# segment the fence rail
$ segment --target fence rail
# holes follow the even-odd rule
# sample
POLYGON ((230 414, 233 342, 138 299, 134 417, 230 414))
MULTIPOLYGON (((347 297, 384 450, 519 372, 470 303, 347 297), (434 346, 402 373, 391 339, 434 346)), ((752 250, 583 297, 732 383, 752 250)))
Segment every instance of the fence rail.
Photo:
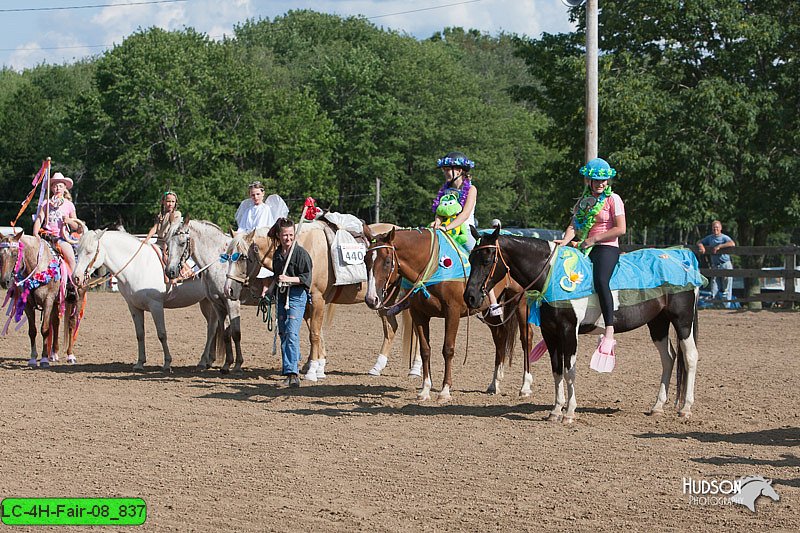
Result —
MULTIPOLYGON (((707 278, 716 277, 723 277, 744 278, 753 281, 745 284, 745 295, 734 300, 741 303, 761 302, 766 303, 774 303, 783 302, 787 303, 800 302, 800 291, 796 280, 800 279, 800 270, 798 270, 797 257, 800 253, 800 246, 792 244, 781 246, 740 246, 725 248, 723 253, 735 256, 782 256, 783 267, 721 269, 713 268, 701 268, 700 272, 707 278), (782 290, 776 290, 765 287, 766 283, 761 280, 781 279, 782 290)), ((631 251, 643 248, 654 248, 670 246, 628 244, 620 246, 623 252, 631 251)), ((696 246, 686 246, 693 251, 699 258, 712 255, 710 253, 700 254, 696 246)), ((714 299, 711 303, 726 303, 730 301, 722 299, 714 299)))

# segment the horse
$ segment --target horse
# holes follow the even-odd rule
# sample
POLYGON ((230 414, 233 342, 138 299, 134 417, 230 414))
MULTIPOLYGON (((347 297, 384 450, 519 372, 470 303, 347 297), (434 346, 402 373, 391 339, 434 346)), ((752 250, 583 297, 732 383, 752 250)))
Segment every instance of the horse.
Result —
POLYGON ((67 346, 67 362, 71 364, 78 363, 74 353, 75 332, 78 322, 77 316, 78 300, 82 299, 83 293, 64 295, 64 308, 60 310, 61 304, 61 278, 67 270, 62 265, 63 260, 56 255, 48 244, 37 236, 31 236, 20 233, 0 239, 0 287, 10 290, 6 299, 11 307, 9 311, 18 322, 22 309, 15 309, 20 297, 24 299, 24 311, 28 324, 28 332, 31 348, 28 367, 48 368, 50 362, 58 361, 60 317, 62 311, 66 318, 65 339, 67 346), (42 309, 41 335, 43 339, 41 357, 37 362, 35 309, 42 309))
MULTIPOLYGON (((367 252, 368 280, 367 305, 373 309, 382 309, 387 299, 394 297, 399 290, 402 280, 413 281, 415 286, 401 298, 408 298, 412 320, 420 342, 420 350, 423 363, 423 386, 417 396, 418 401, 429 401, 432 383, 430 365, 431 348, 429 328, 431 317, 445 318, 445 335, 442 353, 445 361, 444 378, 438 401, 443 404, 451 399, 452 373, 452 361, 460 318, 479 312, 466 307, 463 297, 466 275, 466 264, 459 267, 457 259, 452 266, 463 276, 421 287, 438 267, 438 240, 446 238, 442 232, 423 229, 393 229, 383 234, 369 234, 372 244, 367 252)), ((526 324, 526 328, 520 328, 520 337, 525 355, 529 353, 532 330, 526 321, 526 302, 521 297, 521 287, 509 279, 500 296, 507 302, 506 318, 484 317, 490 326, 495 347, 495 376, 487 392, 496 392, 505 359, 510 360, 514 345, 514 334, 520 324, 526 324)), ((524 370, 522 396, 529 396, 532 377, 529 371, 528 357, 524 357, 524 370)))
MULTIPOLYGON (((678 341, 678 392, 676 406, 683 400, 678 416, 691 417, 698 352, 696 345, 698 287, 652 298, 638 304, 618 308, 614 315, 615 332, 629 331, 647 324, 651 338, 660 354, 662 366, 661 382, 656 401, 649 412, 654 415, 663 414, 663 406, 667 399, 670 378, 676 354, 669 340, 670 324, 676 329, 678 341)), ((558 248, 555 243, 535 238, 500 235, 499 229, 489 234, 475 236, 479 241, 470 255, 471 272, 463 297, 467 305, 473 308, 481 305, 486 292, 508 273, 527 290, 542 292, 558 248)), ((577 336, 602 331, 603 325, 599 309, 588 309, 588 298, 581 298, 568 307, 558 307, 544 302, 541 307, 541 330, 550 355, 555 387, 554 409, 548 415, 549 420, 570 423, 574 422, 577 403, 575 395, 577 336), (563 384, 565 380, 567 390, 566 409, 563 384)))
POLYGON ((201 279, 192 279, 167 290, 160 253, 153 245, 148 244, 125 232, 106 230, 89 231, 85 228, 77 249, 75 272, 72 277, 77 286, 85 286, 91 274, 101 266, 106 266, 117 278, 119 290, 126 302, 133 319, 138 343, 138 358, 133 368, 137 371, 143 371, 146 360, 145 343, 144 311, 151 313, 164 354, 163 372, 171 372, 172 357, 168 347, 163 309, 187 307, 198 303, 207 323, 207 340, 198 367, 204 368, 212 358, 218 337, 218 318, 212 303, 208 301, 205 287, 201 279))
MULTIPOLYGON (((317 220, 300 225, 296 241, 310 254, 314 266, 312 270, 311 305, 307 308, 306 321, 309 330, 310 354, 301 372, 308 374, 313 360, 324 369, 327 359, 322 329, 330 321, 335 304, 357 304, 363 302, 366 291, 366 283, 335 285, 333 262, 323 223, 317 220), (328 308, 327 319, 325 312, 328 308)), ((262 280, 256 278, 262 266, 271 270, 276 244, 267 234, 266 227, 245 233, 235 234, 228 248, 227 256, 236 259, 229 262, 226 289, 229 298, 239 299, 243 287, 247 285, 256 298, 260 297, 262 280)), ((394 337, 399 326, 397 317, 381 314, 384 338, 376 363, 370 371, 370 375, 379 375, 387 363, 394 337)), ((411 353, 411 337, 410 316, 405 312, 401 314, 404 326, 403 353, 411 353)), ((409 372, 410 376, 420 375, 421 362, 417 356, 409 372)), ((384 231, 394 226, 388 224, 375 224, 370 226, 384 231)))
MULTIPOLYGON (((182 223, 172 229, 166 240, 167 258, 164 271, 169 278, 174 280, 180 276, 181 266, 190 258, 199 266, 202 273, 200 277, 206 292, 206 298, 212 305, 217 314, 219 327, 227 320, 229 326, 218 329, 224 340, 226 355, 226 363, 220 370, 225 374, 233 360, 232 341, 235 346, 236 356, 234 372, 242 372, 243 357, 241 347, 240 304, 238 300, 231 300, 227 298, 224 291, 227 269, 226 265, 220 261, 220 255, 227 250, 231 237, 226 234, 216 225, 208 221, 190 220, 187 216, 182 223)), ((208 361, 206 367, 211 366, 208 361)))

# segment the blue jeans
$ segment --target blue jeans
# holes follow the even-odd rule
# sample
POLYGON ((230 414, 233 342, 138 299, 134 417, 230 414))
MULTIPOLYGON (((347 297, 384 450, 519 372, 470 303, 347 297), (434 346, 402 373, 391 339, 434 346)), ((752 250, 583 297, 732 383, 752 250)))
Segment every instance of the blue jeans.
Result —
MULTIPOLYGON (((733 277, 713 277, 711 280, 711 289, 712 299, 717 299, 720 295, 720 288, 722 287, 722 298, 726 300, 732 300, 732 293, 733 277)), ((732 262, 728 261, 718 266, 714 266, 714 268, 727 269, 732 269, 733 267, 732 262)), ((729 301, 724 303, 724 307, 731 308, 732 303, 729 301)))
POLYGON ((299 362, 301 358, 300 348, 299 333, 305 310, 308 296, 304 286, 291 286, 284 292, 278 292, 277 307, 278 311, 277 315, 278 329, 281 341, 282 363, 282 375, 299 374, 299 362), (289 310, 285 309, 287 294, 289 299, 289 310))

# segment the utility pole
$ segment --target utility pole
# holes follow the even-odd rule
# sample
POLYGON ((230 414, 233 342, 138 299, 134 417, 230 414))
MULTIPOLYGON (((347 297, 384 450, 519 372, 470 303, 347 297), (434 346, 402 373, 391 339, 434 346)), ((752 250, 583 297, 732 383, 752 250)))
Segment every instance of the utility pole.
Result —
POLYGON ((585 102, 586 106, 585 125, 585 153, 587 162, 598 156, 598 135, 599 131, 598 110, 598 26, 599 0, 561 0, 567 7, 577 7, 586 1, 586 79, 585 102))
POLYGON ((381 181, 380 176, 376 177, 375 188, 376 189, 375 196, 375 214, 374 223, 376 224, 380 222, 380 214, 381 192, 381 181))
POLYGON ((596 158, 598 154, 598 76, 598 0, 587 0, 586 11, 586 100, 585 145, 586 161, 596 158))

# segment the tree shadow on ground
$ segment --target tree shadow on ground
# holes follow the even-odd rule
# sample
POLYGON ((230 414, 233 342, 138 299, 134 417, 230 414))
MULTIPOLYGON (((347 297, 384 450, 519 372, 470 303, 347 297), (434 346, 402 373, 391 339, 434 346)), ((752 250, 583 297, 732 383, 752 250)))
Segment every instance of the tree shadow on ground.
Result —
POLYGON ((677 439, 683 440, 688 439, 714 443, 725 442, 733 444, 745 444, 771 446, 800 446, 800 428, 785 426, 780 428, 767 429, 758 431, 731 433, 707 432, 665 433, 646 433, 635 435, 635 437, 649 439, 654 438, 677 439))

